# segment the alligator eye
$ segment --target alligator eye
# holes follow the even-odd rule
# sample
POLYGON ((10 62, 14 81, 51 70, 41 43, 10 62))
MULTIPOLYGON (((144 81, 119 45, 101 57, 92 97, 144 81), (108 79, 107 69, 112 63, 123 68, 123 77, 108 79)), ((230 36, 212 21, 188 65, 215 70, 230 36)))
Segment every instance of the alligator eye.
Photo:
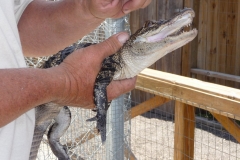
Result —
POLYGON ((144 27, 145 28, 147 28, 151 26, 152 25, 152 21, 149 20, 145 22, 144 27))
POLYGON ((160 26, 158 25, 164 23, 164 20, 157 21, 151 20, 149 20, 145 22, 144 27, 145 28, 156 26, 160 26))

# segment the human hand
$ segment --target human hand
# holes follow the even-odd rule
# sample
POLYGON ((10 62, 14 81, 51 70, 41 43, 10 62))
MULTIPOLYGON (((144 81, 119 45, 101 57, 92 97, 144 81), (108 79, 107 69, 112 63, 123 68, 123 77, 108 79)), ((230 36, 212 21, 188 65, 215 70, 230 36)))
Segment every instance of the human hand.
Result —
POLYGON ((111 18, 119 18, 132 11, 142 8, 144 8, 150 4, 152 0, 85 0, 84 2, 85 7, 94 17, 102 19, 111 18))
MULTIPOLYGON (((93 88, 95 81, 96 77, 100 70, 102 62, 105 58, 119 50, 123 43, 127 40, 129 36, 125 33, 120 33, 113 36, 101 43, 84 48, 76 51, 70 55, 57 67, 51 68, 53 70, 53 74, 64 80, 64 85, 62 86, 61 93, 59 93, 56 103, 62 104, 63 105, 80 106, 84 108, 94 108, 93 99, 93 88)), ((133 89, 136 81, 136 77, 134 78, 125 80, 117 81, 112 81, 107 88, 107 94, 109 101, 133 89)))

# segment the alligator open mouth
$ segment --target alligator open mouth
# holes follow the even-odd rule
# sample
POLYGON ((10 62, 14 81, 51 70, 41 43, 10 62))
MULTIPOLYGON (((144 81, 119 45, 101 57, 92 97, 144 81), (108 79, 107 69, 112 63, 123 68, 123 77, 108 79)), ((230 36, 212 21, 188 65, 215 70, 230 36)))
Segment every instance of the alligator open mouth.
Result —
POLYGON ((145 23, 145 27, 148 28, 148 31, 140 36, 136 37, 135 41, 133 42, 141 42, 150 43, 159 42, 166 39, 170 37, 174 38, 175 37, 181 36, 185 36, 185 34, 197 34, 197 30, 195 29, 193 29, 189 31, 184 32, 184 27, 188 27, 191 26, 193 19, 195 16, 195 14, 193 10, 188 8, 183 10, 182 11, 171 19, 166 21, 162 21, 156 22, 153 21, 145 23))

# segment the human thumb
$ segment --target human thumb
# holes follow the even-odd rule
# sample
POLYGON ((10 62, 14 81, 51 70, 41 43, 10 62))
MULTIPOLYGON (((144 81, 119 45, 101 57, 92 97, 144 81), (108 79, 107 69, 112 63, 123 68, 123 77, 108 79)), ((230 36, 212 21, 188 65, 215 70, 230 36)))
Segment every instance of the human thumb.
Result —
POLYGON ((96 51, 103 54, 101 55, 103 59, 117 52, 129 38, 129 37, 128 33, 124 32, 121 32, 117 34, 112 36, 106 40, 96 45, 96 49, 99 51, 96 51))

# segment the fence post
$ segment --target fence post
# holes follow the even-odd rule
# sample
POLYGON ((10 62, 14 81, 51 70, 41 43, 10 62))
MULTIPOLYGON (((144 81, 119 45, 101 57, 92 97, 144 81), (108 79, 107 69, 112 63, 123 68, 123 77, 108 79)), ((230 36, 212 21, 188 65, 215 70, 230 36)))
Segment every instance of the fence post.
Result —
POLYGON ((195 109, 194 107, 183 103, 178 101, 175 101, 175 123, 174 142, 174 160, 190 160, 194 159, 194 138, 195 120, 195 109))
MULTIPOLYGON (((106 149, 106 160, 114 160, 112 159, 124 160, 124 109, 124 96, 121 96, 113 100, 111 105, 108 110, 107 117, 107 130, 106 149)), ((105 31, 105 35, 106 39, 112 35, 125 30, 125 20, 126 16, 118 19, 107 19, 106 21, 108 25, 107 24, 107 28, 105 31)))

